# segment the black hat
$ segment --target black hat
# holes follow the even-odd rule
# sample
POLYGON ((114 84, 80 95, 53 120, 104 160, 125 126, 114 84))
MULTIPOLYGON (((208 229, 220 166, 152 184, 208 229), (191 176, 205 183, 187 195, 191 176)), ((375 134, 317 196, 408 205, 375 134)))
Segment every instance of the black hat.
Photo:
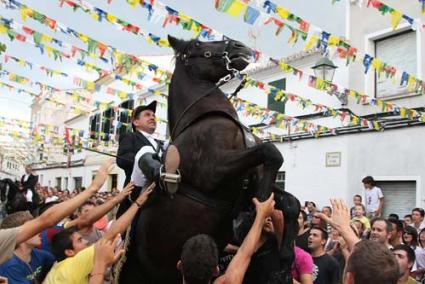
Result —
POLYGON ((142 105, 135 108, 132 115, 132 119, 135 119, 142 111, 147 110, 153 110, 151 111, 156 112, 157 101, 152 101, 150 104, 146 105, 142 105))
MULTIPOLYGON (((151 104, 146 105, 142 105, 135 108, 132 114, 132 120, 134 120, 142 111, 147 110, 151 110, 155 113, 156 111, 157 101, 155 100, 150 103, 151 104)), ((134 125, 133 124, 132 127, 134 131, 135 129, 134 125)))

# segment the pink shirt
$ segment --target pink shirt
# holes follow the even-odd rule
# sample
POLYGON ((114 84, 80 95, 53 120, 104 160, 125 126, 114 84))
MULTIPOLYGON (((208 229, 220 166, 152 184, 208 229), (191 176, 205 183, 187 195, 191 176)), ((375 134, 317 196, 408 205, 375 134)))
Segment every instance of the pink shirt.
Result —
POLYGON ((313 260, 311 255, 300 248, 296 246, 295 247, 294 249, 295 253, 295 260, 293 264, 291 272, 292 276, 295 280, 300 281, 300 275, 305 274, 312 274, 313 272, 313 260))

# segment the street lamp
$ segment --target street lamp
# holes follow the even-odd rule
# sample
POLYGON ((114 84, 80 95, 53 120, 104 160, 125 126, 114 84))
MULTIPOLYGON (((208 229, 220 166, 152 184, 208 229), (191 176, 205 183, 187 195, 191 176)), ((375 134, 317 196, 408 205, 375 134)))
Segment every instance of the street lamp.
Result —
POLYGON ((315 76, 323 80, 327 81, 332 82, 336 68, 338 68, 332 61, 325 56, 326 57, 323 57, 318 61, 316 63, 312 68, 314 71, 315 76))
MULTIPOLYGON (((336 68, 338 68, 330 59, 325 56, 318 60, 312 68, 316 77, 329 82, 332 82, 335 72, 336 68)), ((328 94, 335 95, 341 103, 342 105, 346 105, 348 104, 348 100, 347 96, 345 92, 341 92, 328 90, 328 94)))

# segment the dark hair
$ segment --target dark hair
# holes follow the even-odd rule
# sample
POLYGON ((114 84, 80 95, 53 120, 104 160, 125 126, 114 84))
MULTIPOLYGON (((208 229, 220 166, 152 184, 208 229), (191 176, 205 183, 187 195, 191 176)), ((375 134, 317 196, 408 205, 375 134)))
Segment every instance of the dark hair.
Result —
POLYGON ((304 210, 300 210, 301 215, 302 215, 304 223, 306 220, 307 222, 307 214, 304 210))
POLYGON ((361 206, 364 212, 366 211, 365 206, 362 204, 358 205, 354 205, 354 209, 356 206, 361 206))
POLYGON ((29 211, 17 211, 6 216, 1 223, 0 228, 1 229, 6 229, 18 227, 29 221, 34 219, 34 218, 29 211))
POLYGON ((410 214, 408 214, 404 216, 404 218, 408 218, 412 219, 412 215, 410 214))
POLYGON ((373 186, 375 185, 375 181, 372 176, 367 176, 362 179, 362 183, 371 184, 373 186))
POLYGON ((213 276, 214 269, 218 264, 218 250, 215 242, 209 235, 201 234, 188 239, 183 246, 181 257, 182 267, 182 272, 186 283, 191 284, 209 283, 213 276))
POLYGON ((412 242, 409 244, 405 241, 404 235, 403 233, 402 239, 403 243, 410 245, 410 246, 415 247, 418 245, 418 234, 417 229, 411 226, 406 226, 404 229, 404 233, 408 234, 412 236, 412 242))
POLYGON ((396 225, 396 228, 397 232, 402 232, 403 230, 403 222, 399 220, 392 217, 390 217, 389 216, 388 221, 391 223, 396 225))
POLYGON ((362 202, 362 196, 358 194, 357 194, 353 196, 355 197, 359 197, 362 202))
POLYGON ((353 273, 354 284, 363 284, 367 283, 382 284, 396 284, 399 277, 399 268, 398 263, 394 255, 383 244, 369 240, 364 240, 357 243, 347 262, 346 271, 353 273))
POLYGON ((401 244, 394 246, 394 248, 392 250, 393 252, 399 250, 405 251, 407 255, 408 261, 408 262, 413 264, 415 262, 416 256, 415 258, 415 253, 411 247, 405 244, 401 244))
POLYGON ((67 258, 66 253, 65 255, 65 250, 69 249, 73 249, 72 236, 74 233, 78 232, 78 230, 76 226, 69 228, 62 231, 54 235, 52 239, 52 252, 58 262, 63 260, 67 258))
POLYGON ((422 218, 423 217, 425 216, 425 212, 423 208, 414 208, 412 211, 412 213, 415 211, 419 212, 422 218))
POLYGON ((316 229, 317 230, 321 231, 321 234, 322 240, 328 240, 328 232, 323 228, 319 226, 313 226, 310 230, 316 229))
POLYGON ((374 223, 378 221, 382 221, 385 222, 386 226, 386 232, 388 233, 392 231, 392 223, 388 221, 388 220, 381 217, 376 217, 371 220, 371 228, 373 227, 374 223))
POLYGON ((420 246, 420 247, 424 248, 425 246, 423 246, 421 240, 420 241, 420 236, 424 231, 425 233, 425 228, 424 228, 419 232, 418 237, 418 242, 420 246))
POLYGON ((85 201, 78 209, 78 212, 81 212, 83 207, 86 206, 94 206, 95 208, 96 204, 95 203, 89 200, 85 201))
POLYGON ((331 214, 332 214, 332 208, 329 206, 324 206, 322 209, 322 213, 324 208, 325 208, 329 209, 331 214))
POLYGON ((390 218, 394 219, 399 220, 399 218, 398 214, 392 213, 391 214, 390 213, 388 217, 390 220, 390 218))

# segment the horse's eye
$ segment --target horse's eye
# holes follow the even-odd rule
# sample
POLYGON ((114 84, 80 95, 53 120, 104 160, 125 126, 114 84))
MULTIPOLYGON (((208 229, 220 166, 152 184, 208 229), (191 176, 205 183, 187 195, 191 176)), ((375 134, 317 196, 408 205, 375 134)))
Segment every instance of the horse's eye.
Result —
POLYGON ((195 42, 195 46, 198 47, 200 46, 200 42, 195 42))

